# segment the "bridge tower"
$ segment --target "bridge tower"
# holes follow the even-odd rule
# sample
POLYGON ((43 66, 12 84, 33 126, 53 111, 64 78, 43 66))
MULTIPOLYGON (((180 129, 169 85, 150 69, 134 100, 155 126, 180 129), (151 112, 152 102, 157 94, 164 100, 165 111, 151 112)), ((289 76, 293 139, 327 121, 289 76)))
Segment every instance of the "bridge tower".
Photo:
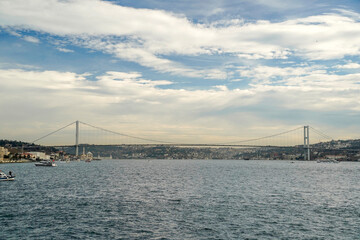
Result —
POLYGON ((309 130, 309 126, 304 126, 304 160, 311 160, 310 155, 310 145, 309 130))
POLYGON ((76 152, 76 156, 80 155, 79 154, 79 121, 76 121, 76 137, 75 142, 76 152))

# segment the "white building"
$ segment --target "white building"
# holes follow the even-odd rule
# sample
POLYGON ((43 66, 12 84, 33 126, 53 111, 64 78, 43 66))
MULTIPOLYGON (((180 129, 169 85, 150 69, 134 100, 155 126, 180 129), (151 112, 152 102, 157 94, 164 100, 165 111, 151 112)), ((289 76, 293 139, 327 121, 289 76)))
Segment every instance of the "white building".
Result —
POLYGON ((50 159, 50 156, 45 154, 44 152, 28 152, 37 158, 42 159, 46 159, 46 160, 50 159))
POLYGON ((8 155, 9 153, 8 149, 3 147, 0 147, 0 161, 3 161, 4 160, 4 156, 8 155))
POLYGON ((86 156, 86 159, 91 161, 92 159, 93 161, 93 154, 90 152, 88 152, 86 156))

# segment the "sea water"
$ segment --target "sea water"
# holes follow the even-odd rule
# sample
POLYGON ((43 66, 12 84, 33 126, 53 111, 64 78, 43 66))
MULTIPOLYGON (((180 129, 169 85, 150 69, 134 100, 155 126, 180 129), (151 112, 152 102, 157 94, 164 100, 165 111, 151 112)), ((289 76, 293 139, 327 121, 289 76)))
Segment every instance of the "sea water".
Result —
POLYGON ((58 163, 58 167, 35 167, 33 163, 15 164, 1 164, 0 169, 5 172, 12 171, 16 174, 16 181, 0 182, 0 239, 360 239, 360 163, 344 163, 339 164, 291 161, 242 161, 220 160, 105 160, 88 163, 82 162, 58 163))

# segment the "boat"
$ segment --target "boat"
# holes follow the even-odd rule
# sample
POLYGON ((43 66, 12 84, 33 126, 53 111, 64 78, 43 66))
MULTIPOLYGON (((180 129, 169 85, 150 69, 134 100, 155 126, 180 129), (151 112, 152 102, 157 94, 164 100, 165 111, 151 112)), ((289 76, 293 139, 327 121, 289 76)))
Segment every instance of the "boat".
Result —
POLYGON ((13 175, 10 171, 8 175, 4 174, 6 173, 0 172, 0 181, 11 181, 15 180, 15 175, 13 175))
POLYGON ((103 160, 102 159, 98 153, 98 156, 97 157, 92 159, 92 160, 97 161, 103 160))
POLYGON ((34 164, 36 165, 34 166, 40 166, 53 167, 57 166, 54 161, 47 160, 43 160, 34 164))
POLYGON ((335 159, 319 159, 318 158, 317 163, 339 163, 339 161, 335 159))

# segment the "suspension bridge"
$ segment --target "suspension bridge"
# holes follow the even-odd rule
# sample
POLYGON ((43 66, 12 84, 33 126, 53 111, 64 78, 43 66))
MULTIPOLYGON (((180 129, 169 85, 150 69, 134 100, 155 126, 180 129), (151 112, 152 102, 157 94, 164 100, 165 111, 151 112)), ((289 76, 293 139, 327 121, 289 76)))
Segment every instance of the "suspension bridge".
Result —
POLYGON ((114 131, 109 129, 97 126, 80 121, 75 121, 56 130, 42 136, 32 141, 33 143, 59 148, 64 148, 75 147, 75 156, 79 156, 79 146, 86 144, 88 145, 111 146, 132 145, 163 146, 186 147, 213 147, 242 148, 275 149, 301 149, 304 160, 311 160, 311 150, 315 151, 319 147, 316 144, 332 140, 332 138, 324 133, 310 126, 300 126, 290 130, 261 137, 246 139, 240 139, 227 142, 201 143, 182 143, 160 139, 156 139, 133 135, 127 133, 114 131), (47 144, 50 138, 62 138, 67 139, 60 143, 51 145, 47 144), (73 137, 73 143, 68 142, 73 137))

